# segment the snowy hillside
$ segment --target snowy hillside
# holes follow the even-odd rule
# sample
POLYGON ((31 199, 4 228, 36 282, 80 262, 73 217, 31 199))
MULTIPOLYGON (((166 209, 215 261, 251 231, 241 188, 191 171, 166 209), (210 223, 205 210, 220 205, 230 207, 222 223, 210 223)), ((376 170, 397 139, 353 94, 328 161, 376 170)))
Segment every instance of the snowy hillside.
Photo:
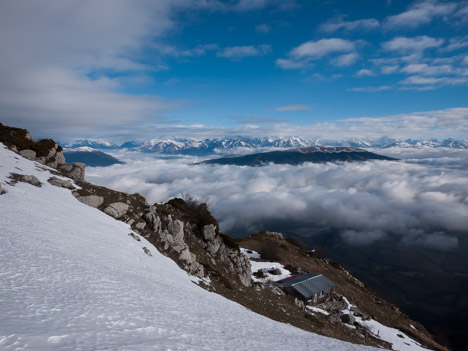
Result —
POLYGON ((359 350, 368 348, 309 333, 285 324, 270 320, 216 294, 208 292, 194 284, 194 279, 168 258, 162 255, 143 238, 138 242, 128 235, 131 231, 129 226, 77 201, 67 189, 53 186, 46 181, 52 176, 42 165, 29 161, 6 149, 0 144, 0 181, 5 193, 0 196, 0 222, 2 226, 0 241, 0 350, 246 350, 359 350), (43 185, 39 187, 20 182, 11 187, 8 177, 11 172, 36 176, 43 185), (153 256, 146 255, 142 247, 148 248, 153 256))

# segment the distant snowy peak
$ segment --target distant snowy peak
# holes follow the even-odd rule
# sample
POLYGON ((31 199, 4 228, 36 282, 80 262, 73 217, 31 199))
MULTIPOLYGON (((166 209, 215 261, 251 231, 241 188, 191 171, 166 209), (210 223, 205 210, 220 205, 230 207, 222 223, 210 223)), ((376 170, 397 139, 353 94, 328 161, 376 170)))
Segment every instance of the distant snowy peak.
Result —
MULTIPOLYGON (((119 148, 119 146, 115 144, 111 143, 107 141, 100 141, 84 139, 80 139, 82 140, 75 140, 74 142, 70 143, 62 143, 61 146, 65 148, 69 148, 74 149, 82 147, 87 147, 95 149, 115 149, 119 148)), ((80 150, 83 151, 85 150, 80 150)))
POLYGON ((194 155, 198 156, 238 151, 242 152, 250 150, 256 152, 261 149, 284 149, 320 146, 348 147, 361 148, 388 148, 392 147, 411 148, 439 148, 468 149, 468 140, 456 140, 451 138, 442 140, 432 139, 427 140, 415 139, 397 139, 384 136, 380 138, 374 139, 346 138, 348 139, 325 139, 294 137, 256 137, 235 136, 223 138, 211 138, 199 140, 188 138, 167 138, 153 139, 144 143, 135 141, 127 141, 120 145, 114 144, 107 141, 97 140, 86 140, 88 139, 77 140, 72 143, 63 143, 62 147, 74 149, 86 147, 99 150, 124 149, 128 149, 152 153, 171 154, 194 155))
POLYGON ((462 140, 446 139, 441 141, 436 139, 424 140, 418 140, 410 139, 402 140, 386 137, 382 137, 378 139, 356 139, 358 138, 336 140, 320 139, 308 139, 300 137, 275 138, 271 137, 266 138, 246 137, 239 136, 239 137, 204 139, 205 140, 183 139, 166 139, 162 140, 154 139, 145 143, 137 149, 144 152, 151 152, 167 154, 204 155, 215 153, 222 153, 228 151, 251 149, 272 149, 276 148, 281 149, 325 146, 363 148, 388 148, 392 147, 413 148, 438 148, 442 147, 460 149, 468 149, 468 140, 462 140))

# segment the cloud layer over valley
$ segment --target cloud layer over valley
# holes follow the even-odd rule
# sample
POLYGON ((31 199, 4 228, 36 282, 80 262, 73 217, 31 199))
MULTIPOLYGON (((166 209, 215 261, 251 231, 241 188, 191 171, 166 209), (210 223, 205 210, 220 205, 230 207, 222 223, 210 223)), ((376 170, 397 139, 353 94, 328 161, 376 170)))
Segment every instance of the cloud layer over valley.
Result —
POLYGON ((146 195, 150 202, 163 202, 186 192, 208 201, 223 230, 233 235, 251 233, 265 229, 272 230, 279 228, 297 228, 297 235, 312 235, 322 229, 331 229, 339 232, 342 239, 349 244, 361 246, 384 239, 395 240, 402 244, 415 245, 446 250, 457 247, 468 230, 468 160, 466 150, 412 150, 386 149, 386 155, 404 159, 398 162, 378 161, 359 163, 329 164, 308 164, 301 166, 286 166, 246 167, 193 164, 201 160, 193 158, 161 158, 135 153, 123 153, 116 156, 128 163, 105 168, 88 168, 87 179, 92 182, 129 192, 140 192, 146 195))

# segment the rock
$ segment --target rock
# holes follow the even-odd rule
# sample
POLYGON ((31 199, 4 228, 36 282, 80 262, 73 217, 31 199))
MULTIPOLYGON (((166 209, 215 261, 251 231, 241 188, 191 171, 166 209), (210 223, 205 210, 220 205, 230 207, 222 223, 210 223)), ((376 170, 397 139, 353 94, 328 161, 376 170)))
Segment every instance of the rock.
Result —
POLYGON ((24 137, 28 140, 33 141, 33 137, 32 136, 30 133, 30 132, 27 131, 24 137))
POLYGON ((42 185, 38 178, 32 175, 26 175, 14 173, 10 173, 9 178, 13 180, 12 181, 13 185, 17 183, 18 182, 22 182, 30 184, 37 187, 41 187, 42 185))
POLYGON ((68 189, 73 190, 74 188, 73 184, 69 181, 63 180, 56 177, 52 177, 48 179, 48 183, 55 186, 64 188, 68 189))
POLYGON ((36 159, 36 152, 32 150, 28 149, 20 151, 20 155, 29 160, 35 161, 36 159))
POLYGON ((127 234, 137 241, 140 241, 140 238, 136 235, 133 233, 131 233, 127 234))
POLYGON ((215 232, 216 227, 215 226, 211 224, 212 225, 205 225, 203 228, 203 236, 205 240, 210 241, 214 240, 214 239, 216 236, 216 230, 215 232))
POLYGON ((1 196, 4 192, 3 188, 2 187, 0 182, 0 194, 1 196))
POLYGON ((305 309, 305 306, 304 301, 300 300, 296 298, 295 297, 294 302, 299 308, 304 309, 305 309))
POLYGON ((336 323, 340 323, 341 321, 340 317, 336 316, 338 315, 330 314, 332 315, 329 315, 330 322, 336 324, 336 323))
POLYGON ((282 273, 282 271, 278 268, 272 268, 274 269, 270 269, 268 272, 273 275, 281 275, 282 273))
POLYGON ((118 218, 122 217, 128 211, 129 207, 129 205, 125 203, 121 202, 117 202, 109 205, 103 210, 105 213, 117 219, 118 218))
POLYGON ((134 227, 139 230, 143 230, 145 228, 146 224, 145 222, 138 222, 134 224, 134 227))
POLYGON ((178 253, 182 251, 186 246, 184 239, 184 223, 180 220, 174 220, 176 221, 171 221, 168 225, 168 232, 172 235, 173 241, 171 242, 171 246, 174 251, 178 252, 178 253))
POLYGON ((190 252, 187 246, 181 252, 179 256, 179 259, 186 262, 189 265, 194 264, 192 263, 196 262, 196 255, 190 252))
POLYGON ((143 250, 145 253, 146 254, 149 256, 152 256, 151 251, 145 247, 143 247, 143 250))
POLYGON ((159 232, 161 228, 161 221, 159 217, 156 213, 156 209, 152 206, 150 208, 150 212, 146 213, 143 217, 149 228, 156 232, 159 232))
POLYGON ((348 324, 353 325, 355 321, 355 318, 350 314, 342 314, 340 317, 342 322, 348 324))
POLYGON ((272 232, 268 231, 265 233, 269 236, 271 236, 280 240, 284 240, 284 238, 283 234, 282 234, 278 232, 272 232))
POLYGON ((363 316, 363 314, 357 307, 353 306, 354 307, 350 307, 352 308, 350 309, 354 316, 361 317, 363 316))
POLYGON ((92 207, 97 208, 103 204, 104 200, 104 198, 100 196, 95 195, 79 196, 77 192, 73 193, 77 200, 87 205, 92 207))
POLYGON ((60 171, 66 176, 74 180, 81 181, 85 180, 84 179, 85 173, 85 163, 75 162, 71 164, 62 164, 58 165, 57 169, 60 171))

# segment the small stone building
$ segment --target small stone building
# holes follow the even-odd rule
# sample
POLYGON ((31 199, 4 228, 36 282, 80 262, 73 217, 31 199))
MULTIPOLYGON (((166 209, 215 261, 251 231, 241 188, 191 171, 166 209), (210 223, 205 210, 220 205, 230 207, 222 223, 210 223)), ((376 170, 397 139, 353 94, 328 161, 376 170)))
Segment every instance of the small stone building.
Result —
POLYGON ((313 274, 307 273, 305 274, 299 274, 276 282, 276 285, 282 289, 287 293, 300 299, 309 304, 317 304, 329 301, 332 297, 332 293, 336 284, 321 274, 313 274))

